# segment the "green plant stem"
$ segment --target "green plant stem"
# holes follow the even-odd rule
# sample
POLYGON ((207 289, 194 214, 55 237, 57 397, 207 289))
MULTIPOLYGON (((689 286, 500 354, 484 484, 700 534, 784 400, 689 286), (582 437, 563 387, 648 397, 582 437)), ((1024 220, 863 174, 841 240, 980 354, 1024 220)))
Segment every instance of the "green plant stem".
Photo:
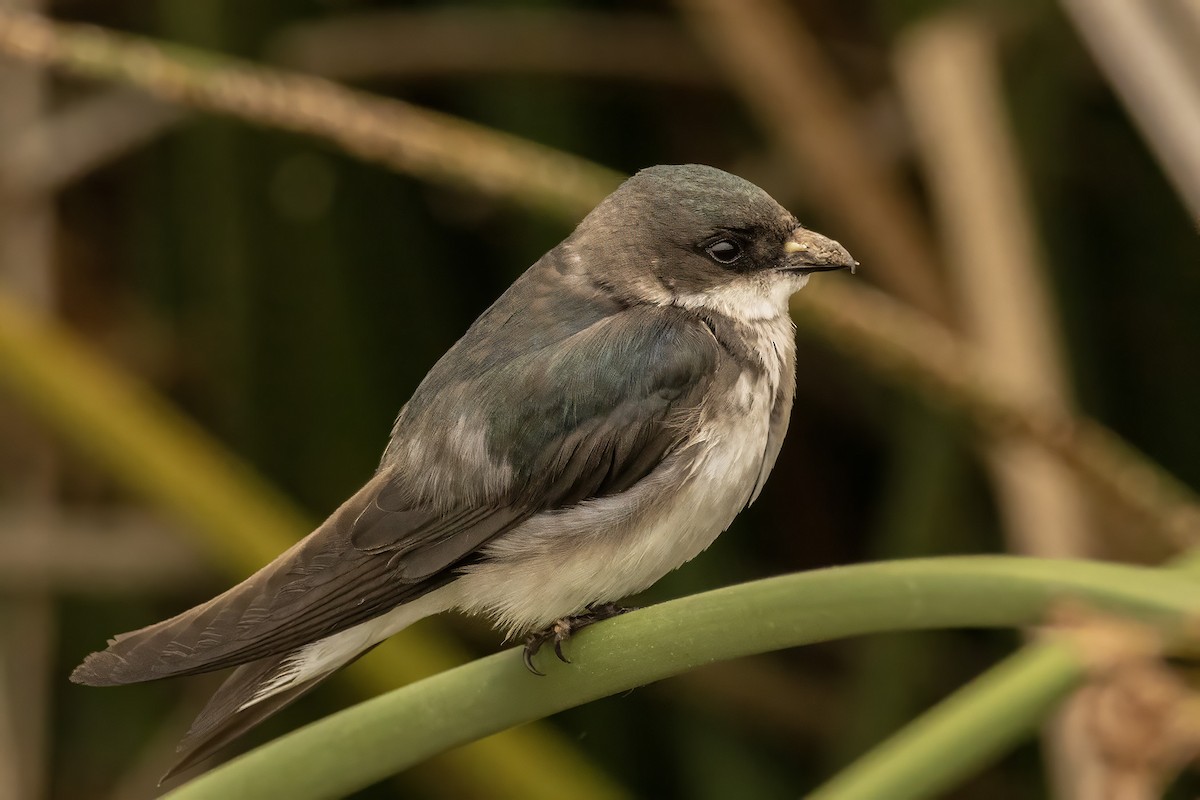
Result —
MULTIPOLYGON (((1087 678, 1087 671, 1078 657, 1064 657, 1061 644, 1041 642, 1029 645, 960 689, 840 772, 812 796, 826 800, 858 800, 862 798, 917 798, 931 796, 996 759, 1032 730, 1035 723, 1087 678), (998 703, 1007 712, 1001 717, 989 716, 998 703), (904 787, 904 794, 896 793, 895 787, 904 787), (955 742, 954 747, 943 747, 948 742, 955 742)), ((1164 577, 1186 576, 1194 580, 1200 571, 1200 547, 1172 561, 1164 577)))
MULTIPOLYGON (((567 645, 572 665, 558 664, 550 651, 538 656, 547 678, 528 674, 516 649, 499 653, 390 692, 305 727, 218 768, 168 795, 175 800, 204 800, 273 797, 298 799, 342 797, 458 745, 595 699, 640 686, 713 661, 826 640, 875 632, 952 627, 1026 626, 1041 619, 1052 602, 1070 596, 1101 609, 1131 616, 1176 634, 1200 602, 1200 583, 1155 569, 1078 561, 1059 561, 996 556, 925 559, 843 567, 772 578, 683 598, 597 625, 567 645)), ((1007 680, 987 691, 987 714, 1018 688, 1029 696, 1022 706, 1037 706, 1062 688, 1054 672, 1074 665, 1044 655, 1031 657, 1037 670, 1015 686, 1007 680)), ((1014 732, 1028 722, 1022 714, 1013 714, 1014 732)), ((988 718, 971 711, 967 721, 988 718)), ((1029 667, 1017 662, 1018 678, 1029 667)))
MULTIPOLYGON (((812 796, 827 800, 855 800, 878 797, 894 798, 931 796, 1000 757, 1070 692, 1083 683, 1087 675, 1080 658, 1057 643, 1038 642, 1027 646, 965 686, 847 767, 812 796), (992 715, 998 701, 1006 711, 998 717, 992 715), (904 765, 923 765, 915 774, 904 765), (943 748, 946 742, 956 743, 954 747, 943 748)), ((1194 550, 1173 561, 1163 577, 1195 579, 1200 573, 1200 550, 1194 550)))
POLYGON ((807 797, 811 800, 905 800, 937 796, 979 767, 1032 733, 1052 706, 1067 696, 1087 674, 1079 653, 1069 642, 1057 641, 1024 648, 947 699, 807 797))

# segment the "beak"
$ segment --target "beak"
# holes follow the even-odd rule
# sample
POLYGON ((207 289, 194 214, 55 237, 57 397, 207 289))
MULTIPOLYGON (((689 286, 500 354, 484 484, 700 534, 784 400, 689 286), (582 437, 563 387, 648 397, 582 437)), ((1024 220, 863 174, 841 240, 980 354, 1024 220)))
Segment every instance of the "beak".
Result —
POLYGON ((802 274, 843 269, 849 269, 854 272, 859 263, 851 257, 847 250, 837 242, 805 228, 797 228, 784 245, 785 260, 781 270, 802 274))

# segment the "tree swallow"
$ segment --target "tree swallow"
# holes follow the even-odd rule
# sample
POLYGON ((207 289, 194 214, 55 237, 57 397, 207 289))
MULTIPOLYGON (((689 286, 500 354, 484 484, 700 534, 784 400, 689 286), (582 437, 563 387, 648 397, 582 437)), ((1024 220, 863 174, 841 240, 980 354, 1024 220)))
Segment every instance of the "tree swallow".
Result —
POLYGON ((116 637, 76 668, 70 679, 86 685, 116 685, 237 667, 207 704, 180 745, 181 760, 173 772, 196 763, 386 638, 426 616, 453 609, 486 616, 510 636, 526 635, 526 665, 541 644, 552 641, 561 658, 561 640, 586 623, 621 612, 612 602, 642 590, 702 552, 760 492, 780 452, 793 401, 796 351, 787 300, 817 272, 856 266, 842 245, 805 228, 762 189, 707 165, 649 167, 626 181, 510 287, 433 367, 399 414, 376 475, 311 534, 234 588, 174 618, 116 637))

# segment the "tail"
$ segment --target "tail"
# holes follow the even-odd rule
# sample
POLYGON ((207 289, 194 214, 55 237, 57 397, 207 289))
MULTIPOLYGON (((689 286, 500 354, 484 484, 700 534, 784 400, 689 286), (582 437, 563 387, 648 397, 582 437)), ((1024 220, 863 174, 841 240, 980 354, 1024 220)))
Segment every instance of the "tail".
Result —
POLYGON ((361 657, 387 638, 420 619, 447 608, 448 604, 443 592, 436 590, 381 616, 282 654, 273 655, 238 666, 209 700, 178 747, 180 759, 163 780, 198 763, 257 724, 302 696, 339 669, 361 657))
POLYGON ((294 672, 293 662, 296 654, 274 656, 237 667, 209 700, 177 747, 177 761, 161 779, 160 783, 200 763, 256 725, 309 692, 341 667, 353 662, 370 650, 373 645, 331 667, 323 673, 295 683, 288 684, 286 678, 294 672))
POLYGON ((278 598, 285 595, 279 584, 304 556, 311 537, 300 542, 255 573, 216 597, 166 620, 109 638, 106 650, 91 653, 69 675, 72 682, 92 686, 113 686, 214 671, 233 666, 256 663, 273 656, 283 656, 305 642, 282 642, 263 648, 262 641, 271 631, 272 618, 285 615, 274 607, 278 598))
POLYGON ((319 528, 249 577, 215 598, 172 618, 110 639, 108 649, 89 655, 70 676, 74 682, 95 686, 119 685, 236 667, 291 653, 305 645, 384 616, 419 599, 454 579, 449 568, 409 582, 398 576, 394 551, 358 548, 352 540, 362 519, 375 526, 395 515, 378 508, 374 501, 388 475, 382 472, 329 517, 319 528))

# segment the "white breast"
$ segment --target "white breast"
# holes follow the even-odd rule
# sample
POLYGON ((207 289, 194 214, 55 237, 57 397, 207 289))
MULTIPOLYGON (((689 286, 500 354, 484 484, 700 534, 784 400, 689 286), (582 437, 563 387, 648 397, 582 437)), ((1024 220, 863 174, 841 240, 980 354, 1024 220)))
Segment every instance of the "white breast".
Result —
POLYGON ((777 366, 759 374, 743 373, 728 397, 739 407, 734 412, 702 420, 691 440, 650 476, 623 494, 585 502, 568 510, 538 515, 487 546, 485 562, 471 568, 451 585, 464 612, 488 614, 511 634, 545 627, 558 618, 577 613, 589 604, 617 600, 642 590, 705 550, 747 504, 761 469, 769 431, 770 414, 781 369, 777 366))

